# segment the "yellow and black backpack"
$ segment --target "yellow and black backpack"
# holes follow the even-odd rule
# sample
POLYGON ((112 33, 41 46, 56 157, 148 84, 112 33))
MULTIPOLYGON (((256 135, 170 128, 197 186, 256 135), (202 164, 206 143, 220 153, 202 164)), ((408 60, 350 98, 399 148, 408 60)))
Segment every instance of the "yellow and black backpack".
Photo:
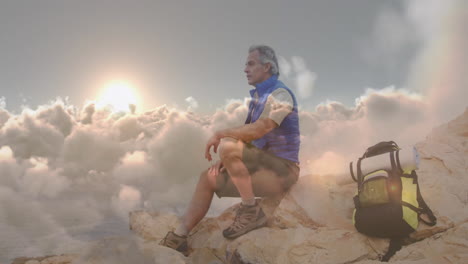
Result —
POLYGON ((405 171, 400 167, 399 153, 400 149, 396 143, 392 141, 381 142, 367 149, 356 165, 356 175, 355 175, 352 162, 350 164, 350 172, 353 180, 357 182, 358 189, 357 194, 354 198, 355 209, 353 216, 353 221, 357 230, 365 235, 384 238, 390 238, 390 245, 386 254, 381 257, 381 261, 387 262, 397 251, 401 249, 403 239, 416 230, 420 221, 430 226, 434 226, 437 222, 436 218, 431 210, 422 198, 418 182, 418 178, 415 170, 405 171), (364 176, 361 169, 361 160, 379 155, 388 155, 390 164, 387 168, 367 172, 364 176), (428 220, 421 217, 422 215, 426 215, 428 220))

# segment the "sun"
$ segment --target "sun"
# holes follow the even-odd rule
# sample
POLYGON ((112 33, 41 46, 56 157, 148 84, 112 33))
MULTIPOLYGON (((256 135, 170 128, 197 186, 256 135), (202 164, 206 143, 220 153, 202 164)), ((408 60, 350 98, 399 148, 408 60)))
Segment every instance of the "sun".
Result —
POLYGON ((118 112, 126 112, 130 111, 130 104, 135 106, 138 104, 137 95, 134 88, 128 82, 122 81, 112 81, 105 86, 96 103, 98 107, 110 107, 113 111, 118 112))

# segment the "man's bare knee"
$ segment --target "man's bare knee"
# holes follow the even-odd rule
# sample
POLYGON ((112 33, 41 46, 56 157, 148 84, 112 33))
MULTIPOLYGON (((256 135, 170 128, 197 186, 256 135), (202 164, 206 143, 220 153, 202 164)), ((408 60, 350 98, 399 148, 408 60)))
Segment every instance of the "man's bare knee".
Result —
POLYGON ((218 148, 218 152, 220 157, 222 161, 233 158, 242 158, 242 153, 244 145, 245 144, 241 141, 233 138, 228 137, 222 138, 220 144, 218 148))
POLYGON ((200 175, 199 182, 201 182, 208 188, 213 191, 217 190, 216 189, 216 176, 209 173, 209 170, 204 170, 200 175))

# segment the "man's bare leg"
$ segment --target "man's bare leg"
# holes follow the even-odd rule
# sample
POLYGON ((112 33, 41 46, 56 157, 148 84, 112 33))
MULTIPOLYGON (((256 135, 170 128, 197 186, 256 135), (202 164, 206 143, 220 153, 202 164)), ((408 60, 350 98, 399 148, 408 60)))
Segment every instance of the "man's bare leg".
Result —
MULTIPOLYGON (((232 181, 237 188, 244 202, 251 205, 255 203, 255 197, 253 193, 250 174, 242 161, 243 142, 228 138, 227 138, 222 140, 220 147, 220 155, 223 165, 231 176, 232 181)), ((201 221, 208 211, 211 204, 215 189, 216 183, 216 178, 208 173, 208 171, 204 171, 200 176, 195 191, 184 216, 181 225, 177 228, 175 233, 179 235, 186 235, 201 221)))
POLYGON ((250 205, 254 204, 255 200, 255 196, 253 192, 251 175, 242 160, 242 154, 244 146, 244 142, 231 138, 223 138, 220 145, 219 154, 224 167, 225 167, 229 174, 233 183, 236 187, 241 197, 243 203, 250 205))
POLYGON ((267 218, 259 204, 256 203, 252 185, 252 179, 248 170, 242 160, 242 154, 244 146, 244 142, 228 138, 222 139, 220 147, 220 157, 231 178, 232 182, 236 187, 242 199, 242 203, 236 214, 236 217, 231 225, 223 231, 223 236, 230 239, 236 238, 250 231, 263 226, 267 224, 267 218))
POLYGON ((195 191, 184 216, 182 220, 181 226, 177 227, 176 234, 181 235, 186 235, 201 221, 208 211, 210 207, 215 189, 216 179, 214 176, 209 174, 208 171, 204 171, 200 176, 199 180, 196 187, 195 191))
POLYGON ((210 207, 214 192, 215 191, 216 175, 206 170, 201 174, 191 201, 181 222, 174 232, 168 232, 165 238, 160 243, 160 244, 174 249, 182 253, 186 256, 188 256, 190 250, 187 241, 187 236, 192 229, 203 219, 210 207))

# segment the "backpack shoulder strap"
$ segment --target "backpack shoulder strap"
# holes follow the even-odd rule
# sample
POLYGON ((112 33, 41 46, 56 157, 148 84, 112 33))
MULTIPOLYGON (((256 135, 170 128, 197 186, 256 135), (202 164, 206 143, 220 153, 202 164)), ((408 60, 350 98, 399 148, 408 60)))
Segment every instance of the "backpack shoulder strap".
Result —
POLYGON ((350 174, 353 180, 356 182, 358 181, 355 175, 354 176, 353 167, 353 162, 350 162, 349 166, 350 172, 350 174))
POLYGON ((417 198, 421 212, 418 216, 419 220, 429 226, 433 226, 437 224, 437 219, 430 208, 429 207, 424 200, 421 194, 418 180, 418 176, 414 170, 410 173, 413 178, 417 186, 417 198), (421 215, 425 215, 427 216, 429 220, 428 221, 422 218, 421 215))
POLYGON ((402 248, 403 240, 403 238, 391 238, 390 242, 389 247, 386 254, 380 258, 381 262, 388 262, 391 257, 398 251, 402 248))
POLYGON ((361 169, 361 161, 363 160, 362 156, 360 159, 359 157, 356 167, 357 173, 357 177, 358 191, 360 191, 364 176, 361 169))
POLYGON ((399 148, 397 144, 393 141, 382 141, 368 148, 367 149, 363 155, 362 158, 370 157, 374 156, 388 152, 398 150, 399 148))

